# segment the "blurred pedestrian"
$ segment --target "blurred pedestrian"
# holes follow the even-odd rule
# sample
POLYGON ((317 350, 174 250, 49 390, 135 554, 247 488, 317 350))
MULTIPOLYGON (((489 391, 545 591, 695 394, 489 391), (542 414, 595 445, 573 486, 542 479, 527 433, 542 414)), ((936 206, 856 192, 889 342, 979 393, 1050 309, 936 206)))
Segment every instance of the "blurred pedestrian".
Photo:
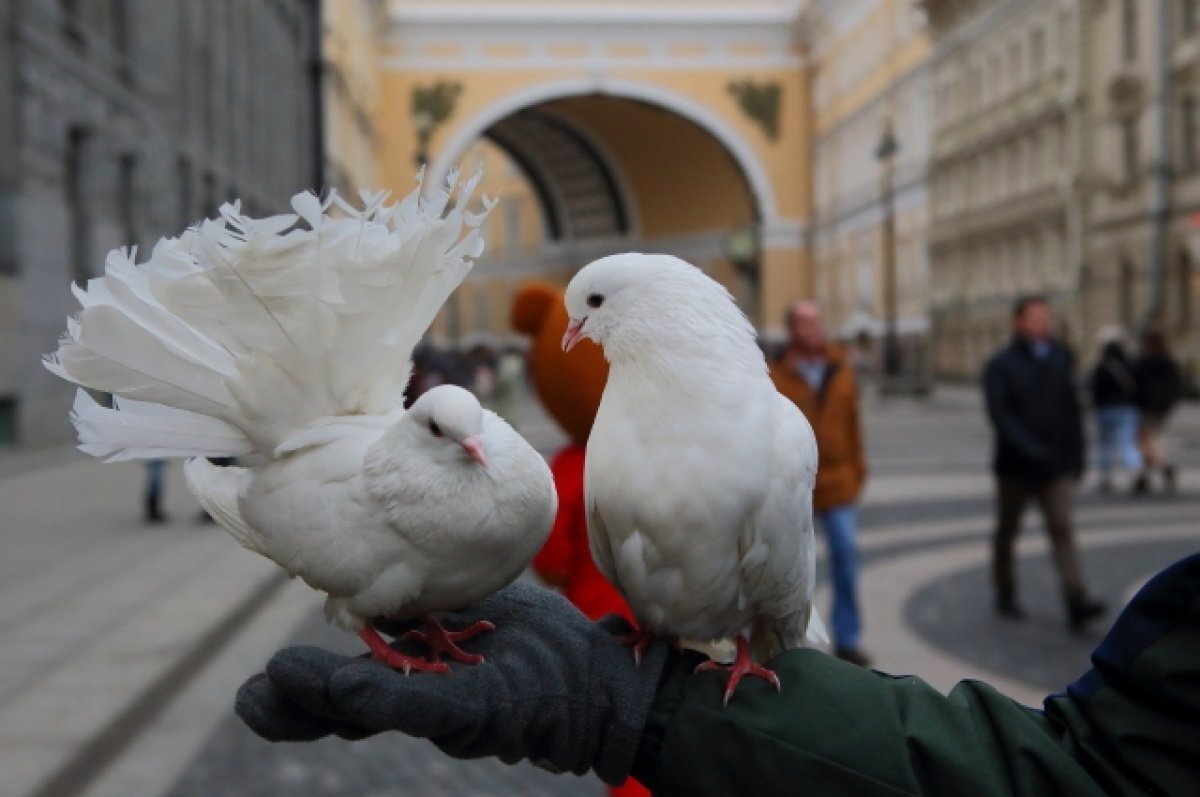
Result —
POLYGON ((818 444, 819 465, 813 497, 813 510, 827 536, 834 594, 832 617, 836 656, 864 667, 870 662, 861 648, 862 623, 858 600, 857 500, 866 481, 867 469, 858 405, 858 395, 853 364, 841 349, 826 342, 819 305, 804 300, 791 306, 785 318, 790 340, 782 356, 771 365, 771 376, 778 391, 796 404, 813 427, 818 444))
POLYGON ((994 471, 997 481, 997 524, 993 544, 993 572, 996 612, 1005 617, 1018 620, 1026 616, 1017 603, 1013 548, 1026 503, 1032 498, 1040 503, 1065 601, 1070 629, 1078 631, 1105 611, 1104 604, 1087 596, 1076 547, 1072 515, 1072 482, 1081 478, 1084 465, 1084 439, 1072 358, 1066 348, 1053 337, 1053 309, 1043 296, 1027 296, 1017 300, 1012 318, 1014 336, 1011 343, 994 355, 986 365, 983 379, 986 404, 995 439, 994 471))
POLYGON ((1137 445, 1138 422, 1137 387, 1129 358, 1122 343, 1120 330, 1111 329, 1102 337, 1103 345, 1099 360, 1089 378, 1089 389, 1096 418, 1097 436, 1097 459, 1101 492, 1112 492, 1112 472, 1116 460, 1131 474, 1139 474, 1142 468, 1142 458, 1137 445))
POLYGON ((166 464, 164 459, 145 460, 145 476, 143 496, 143 520, 149 524, 158 524, 166 522, 168 518, 162 510, 162 497, 166 464))
POLYGON ((1170 413, 1183 394, 1183 379, 1179 367, 1170 354, 1166 338, 1160 331, 1148 331, 1142 335, 1140 353, 1133 365, 1133 376, 1137 386, 1137 403, 1141 413, 1138 434, 1138 441, 1144 463, 1135 485, 1135 493, 1144 494, 1149 491, 1151 477, 1155 471, 1161 471, 1165 491, 1173 493, 1176 485, 1176 469, 1169 461, 1160 436, 1170 413))

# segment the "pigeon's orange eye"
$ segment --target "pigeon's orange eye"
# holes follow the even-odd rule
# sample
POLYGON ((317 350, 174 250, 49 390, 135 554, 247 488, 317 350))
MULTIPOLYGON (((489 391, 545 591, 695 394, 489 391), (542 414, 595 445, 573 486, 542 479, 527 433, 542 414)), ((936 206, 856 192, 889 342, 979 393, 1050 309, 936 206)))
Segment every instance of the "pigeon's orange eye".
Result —
POLYGON ((439 426, 436 422, 431 421, 430 426, 430 430, 432 434, 436 437, 442 437, 443 433, 439 426))
POLYGON ((598 308, 603 304, 605 297, 599 294, 592 294, 587 297, 587 303, 589 307, 598 308))

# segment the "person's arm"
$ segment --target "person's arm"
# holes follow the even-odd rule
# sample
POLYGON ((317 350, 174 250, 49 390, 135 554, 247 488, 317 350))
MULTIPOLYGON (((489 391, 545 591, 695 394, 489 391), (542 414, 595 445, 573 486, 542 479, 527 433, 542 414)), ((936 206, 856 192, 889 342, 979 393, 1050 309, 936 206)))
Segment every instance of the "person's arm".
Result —
POLYGON ((1008 398, 1008 389, 1001 369, 995 361, 986 367, 984 374, 984 393, 988 415, 999 436, 1005 443, 1014 447, 1028 460, 1047 463, 1051 457, 1049 450, 1031 435, 1011 410, 1008 398))
POLYGON ((857 667, 811 649, 791 650, 771 663, 783 686, 778 694, 764 684, 743 682, 727 708, 721 707, 720 680, 690 674, 698 659, 683 656, 669 671, 650 716, 633 773, 657 795, 703 797, 743 794, 769 797, 809 793, 859 795, 863 797, 903 795, 1098 795, 1102 793, 1086 770, 1064 748, 1054 727, 1038 711, 1019 705, 982 682, 962 682, 946 697, 916 677, 895 677, 857 667))
POLYGON ((608 783, 618 783, 631 773, 659 795, 789 797, 796 794, 913 795, 1008 795, 1193 794, 1200 781, 1200 563, 1199 553, 1163 572, 1137 594, 1093 657, 1095 668, 1062 694, 1047 699, 1044 712, 1021 706, 983 683, 964 681, 945 697, 915 677, 895 677, 859 668, 810 649, 791 650, 769 663, 783 682, 780 694, 759 680, 744 681, 727 707, 722 707, 723 675, 692 673, 700 655, 671 653, 661 641, 652 645, 639 666, 612 634, 629 626, 589 623, 562 598, 546 590, 517 583, 472 608, 445 618, 453 628, 487 616, 498 627, 470 644, 488 660, 479 666, 452 665, 449 675, 397 673, 380 664, 309 648, 288 648, 238 691, 237 713, 254 731, 273 741, 306 741, 332 734, 354 739, 389 729, 426 738, 454 757, 494 756, 509 763, 526 758, 557 771, 595 772, 608 783))

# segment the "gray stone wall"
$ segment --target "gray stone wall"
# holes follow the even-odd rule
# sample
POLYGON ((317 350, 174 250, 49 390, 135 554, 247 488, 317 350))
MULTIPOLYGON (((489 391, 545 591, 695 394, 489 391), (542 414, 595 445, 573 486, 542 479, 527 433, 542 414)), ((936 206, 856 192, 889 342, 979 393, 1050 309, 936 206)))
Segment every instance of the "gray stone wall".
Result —
POLYGON ((285 210, 292 193, 320 185, 314 68, 318 3, 311 0, 8 0, 0 5, 0 171, 0 445, 8 435, 25 447, 63 443, 73 438, 66 414, 74 391, 40 368, 40 355, 53 349, 66 315, 76 309, 67 289, 70 281, 101 274, 106 253, 118 245, 136 244, 145 250, 161 236, 176 234, 188 223, 214 214, 220 202, 237 197, 255 214, 285 210))

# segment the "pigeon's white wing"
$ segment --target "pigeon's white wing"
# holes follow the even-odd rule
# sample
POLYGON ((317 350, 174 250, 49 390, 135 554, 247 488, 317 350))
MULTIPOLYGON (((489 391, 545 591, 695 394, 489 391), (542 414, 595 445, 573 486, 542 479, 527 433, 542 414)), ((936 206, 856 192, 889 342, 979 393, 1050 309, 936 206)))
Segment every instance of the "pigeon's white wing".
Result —
POLYGON ((478 178, 458 187, 456 174, 423 197, 420 186, 398 204, 385 205, 386 194, 362 196, 364 207, 355 209, 334 194, 324 204, 309 193, 293 197, 294 214, 257 219, 244 215, 237 203, 223 205, 218 218, 205 220, 176 238, 160 240, 148 261, 137 266, 131 249, 111 253, 103 276, 75 292, 84 310, 68 323, 67 333, 46 367, 68 381, 143 403, 126 405, 121 411, 138 415, 149 403, 204 416, 221 423, 202 430, 226 437, 222 450, 212 450, 213 435, 158 445, 144 433, 156 423, 131 417, 123 432, 108 418, 90 444, 108 456, 157 456, 163 449, 233 455, 254 448, 269 458, 279 445, 321 419, 347 415, 387 415, 402 405, 412 350, 482 248, 478 216, 465 211, 478 178), (454 189, 458 189, 455 205, 446 210, 454 189), (344 215, 328 213, 334 203, 344 215))
POLYGON ((587 497, 586 501, 587 513, 587 525, 590 553, 597 568, 610 584, 620 590, 619 582, 616 569, 614 553, 611 544, 611 539, 600 509, 596 502, 587 497))
POLYGON ((265 540, 260 533, 249 525, 242 516, 238 502, 240 488, 248 470, 240 467, 220 467, 212 464, 203 458, 193 458, 185 464, 184 471, 188 486, 205 511, 234 537, 242 546, 263 556, 270 558, 265 540))
POLYGON ((823 627, 818 617, 814 623, 811 604, 815 581, 815 558, 813 534, 812 493, 817 467, 817 446, 811 427, 800 411, 783 396, 775 394, 771 484, 762 506, 748 521, 739 539, 742 599, 755 609, 755 628, 751 642, 763 660, 802 643, 806 636, 812 641, 819 641, 823 627))

